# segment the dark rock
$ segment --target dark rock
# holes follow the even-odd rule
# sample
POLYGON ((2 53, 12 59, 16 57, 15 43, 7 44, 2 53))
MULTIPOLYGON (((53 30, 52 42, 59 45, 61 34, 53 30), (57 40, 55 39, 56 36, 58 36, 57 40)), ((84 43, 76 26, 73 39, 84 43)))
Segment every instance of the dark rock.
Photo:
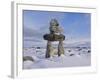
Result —
POLYGON ((68 50, 68 52, 71 52, 71 50, 68 50))
POLYGON ((71 54, 68 56, 73 56, 75 54, 71 54))
POLYGON ((88 50, 88 54, 89 53, 92 51, 88 50))
POLYGON ((83 50, 81 49, 81 48, 77 50, 79 51, 83 50))
POLYGON ((59 35, 55 34, 46 34, 43 36, 44 40, 53 41, 61 41, 65 40, 65 36, 62 34, 59 35))
POLYGON ((24 56, 23 59, 23 61, 27 61, 28 60, 33 62, 35 60, 30 56, 24 56))

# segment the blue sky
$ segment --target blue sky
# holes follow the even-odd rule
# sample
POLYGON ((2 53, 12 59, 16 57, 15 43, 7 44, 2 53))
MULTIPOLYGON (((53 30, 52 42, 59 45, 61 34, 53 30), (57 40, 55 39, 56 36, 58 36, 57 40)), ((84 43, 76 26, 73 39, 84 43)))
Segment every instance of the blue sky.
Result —
POLYGON ((45 41, 43 40, 43 36, 45 33, 49 33, 49 24, 50 20, 54 18, 57 19, 60 25, 58 25, 64 29, 63 35, 64 34, 66 37, 66 41, 77 40, 84 40, 82 39, 90 40, 91 36, 91 14, 89 13, 83 13, 67 12, 62 12, 42 11, 26 10, 24 10, 23 13, 23 29, 24 41, 28 41, 32 42, 30 41, 38 42, 45 41))

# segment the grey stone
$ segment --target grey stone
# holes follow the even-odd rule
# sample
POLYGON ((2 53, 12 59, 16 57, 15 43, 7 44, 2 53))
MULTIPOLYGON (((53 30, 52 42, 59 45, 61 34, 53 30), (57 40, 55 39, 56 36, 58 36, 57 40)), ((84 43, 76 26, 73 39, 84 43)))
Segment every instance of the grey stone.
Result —
POLYGON ((63 43, 62 41, 59 41, 58 48, 58 56, 61 56, 61 54, 64 54, 64 50, 63 43))
POLYGON ((58 48, 58 56, 61 56, 61 54, 65 54, 64 53, 63 40, 65 40, 65 37, 62 33, 61 35, 62 30, 60 26, 59 28, 59 24, 57 20, 56 19, 52 19, 50 22, 50 28, 49 26, 50 33, 48 34, 46 34, 43 36, 44 40, 47 40, 47 44, 46 53, 45 57, 48 58, 51 56, 51 51, 52 53, 53 49, 51 42, 55 41, 59 41, 58 48), (59 33, 59 34, 58 35, 58 33, 59 33))

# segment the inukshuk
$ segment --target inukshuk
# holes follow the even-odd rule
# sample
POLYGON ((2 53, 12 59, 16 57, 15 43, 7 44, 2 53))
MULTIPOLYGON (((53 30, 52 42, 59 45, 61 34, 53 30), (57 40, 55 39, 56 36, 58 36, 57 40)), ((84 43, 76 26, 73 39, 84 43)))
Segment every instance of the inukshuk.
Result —
POLYGON ((53 48, 51 42, 58 41, 59 41, 58 48, 58 54, 57 52, 58 56, 61 56, 61 54, 65 54, 64 53, 63 40, 65 40, 65 36, 62 34, 62 30, 63 31, 61 27, 59 27, 59 24, 57 20, 55 19, 51 19, 50 24, 50 28, 49 26, 50 33, 48 34, 46 34, 43 36, 44 40, 47 40, 47 44, 46 53, 45 57, 48 58, 52 55, 50 55, 51 53, 53 48))

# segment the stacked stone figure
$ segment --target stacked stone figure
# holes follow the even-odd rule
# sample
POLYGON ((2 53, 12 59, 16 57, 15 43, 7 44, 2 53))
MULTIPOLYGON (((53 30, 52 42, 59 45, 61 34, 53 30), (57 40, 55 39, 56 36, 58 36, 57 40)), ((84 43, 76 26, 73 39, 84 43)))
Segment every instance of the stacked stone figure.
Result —
POLYGON ((57 20, 56 19, 52 19, 50 22, 50 28, 49 26, 50 33, 48 34, 46 34, 43 36, 46 41, 47 39, 47 43, 46 56, 44 57, 49 58, 51 55, 51 53, 53 49, 51 42, 58 41, 59 41, 58 48, 58 56, 61 56, 61 54, 65 54, 64 53, 63 40, 65 40, 65 36, 62 34, 61 34, 63 30, 61 29, 63 28, 59 27, 59 24, 57 20))

